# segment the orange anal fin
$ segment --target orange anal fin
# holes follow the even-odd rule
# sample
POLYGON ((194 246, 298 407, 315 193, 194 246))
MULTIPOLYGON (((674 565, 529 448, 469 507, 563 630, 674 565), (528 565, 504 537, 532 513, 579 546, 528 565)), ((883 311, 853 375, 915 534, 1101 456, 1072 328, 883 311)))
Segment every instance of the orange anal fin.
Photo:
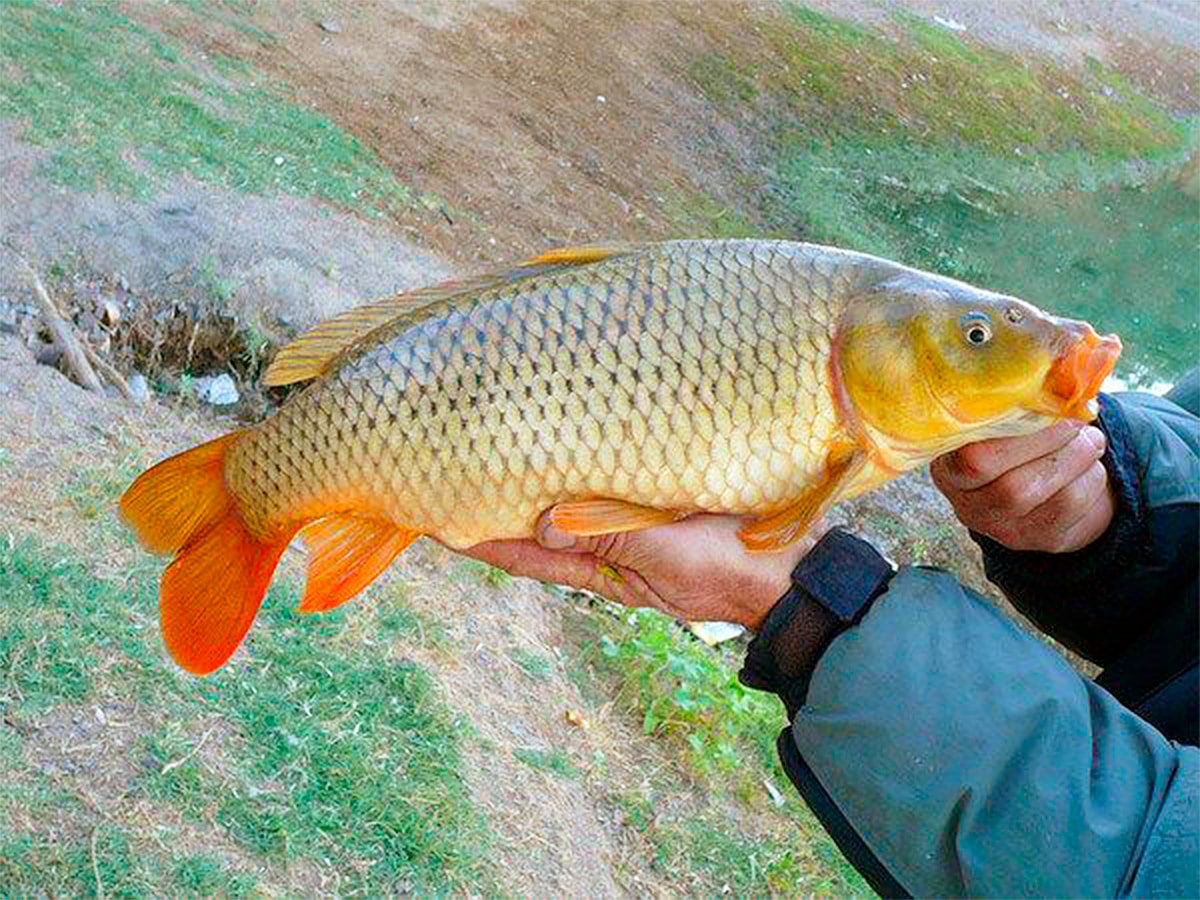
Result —
POLYGON ((288 544, 290 535, 267 542, 258 541, 248 533, 237 514, 231 511, 181 550, 163 574, 160 595, 160 613, 163 638, 169 652, 181 667, 197 675, 208 674, 223 665, 240 645, 256 615, 280 557, 288 544))
POLYGON ((299 607, 301 612, 310 613, 333 609, 358 594, 380 575, 394 559, 418 537, 419 533, 378 519, 351 515, 337 515, 323 518, 305 527, 301 533, 309 554, 306 590, 299 607))
POLYGON ((866 461, 866 454, 856 449, 851 451, 833 454, 827 464, 825 476, 821 481, 784 508, 767 517, 751 522, 737 533, 748 551, 762 552, 779 550, 797 541, 821 515, 832 506, 866 461))
POLYGON ((685 517, 685 513, 642 506, 615 499, 594 499, 584 501, 561 503, 552 508, 549 515, 551 523, 563 532, 577 536, 591 536, 638 530, 671 523, 685 517))

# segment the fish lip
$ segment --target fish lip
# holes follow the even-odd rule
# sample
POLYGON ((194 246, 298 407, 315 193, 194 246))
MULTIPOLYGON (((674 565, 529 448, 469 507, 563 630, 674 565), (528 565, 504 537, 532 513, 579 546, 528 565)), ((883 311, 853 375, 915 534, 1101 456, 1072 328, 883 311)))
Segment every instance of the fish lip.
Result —
POLYGON ((1097 412, 1094 400, 1104 381, 1112 372, 1122 351, 1121 340, 1114 334, 1100 336, 1087 323, 1080 323, 1081 327, 1073 330, 1078 336, 1055 359, 1045 377, 1043 394, 1047 399, 1047 409, 1041 410, 1055 416, 1089 422, 1095 419, 1097 412))

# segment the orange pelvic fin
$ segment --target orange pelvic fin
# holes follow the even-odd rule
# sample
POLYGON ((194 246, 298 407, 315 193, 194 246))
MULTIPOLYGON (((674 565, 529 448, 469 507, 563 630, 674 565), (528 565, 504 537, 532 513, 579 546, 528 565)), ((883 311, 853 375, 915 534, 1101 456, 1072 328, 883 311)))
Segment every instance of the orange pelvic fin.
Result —
POLYGON ((809 527, 837 501, 843 488, 866 463, 866 453, 856 448, 832 454, 827 462, 825 477, 797 499, 776 513, 745 526, 737 533, 747 550, 754 552, 773 551, 784 548, 802 537, 809 527))
POLYGON ((160 615, 164 642, 178 665, 195 674, 208 674, 223 665, 238 647, 253 621, 279 559, 290 539, 290 533, 262 541, 249 534, 233 499, 226 489, 223 472, 225 451, 238 437, 237 431, 163 461, 140 475, 120 500, 121 512, 148 550, 177 554, 163 575, 160 593, 160 615))
POLYGON ((553 507, 549 514, 551 523, 560 530, 576 536, 591 536, 638 530, 671 523, 685 517, 686 513, 677 511, 651 508, 613 499, 593 499, 584 501, 563 503, 553 507))
POLYGON ((303 527, 301 534, 309 553, 307 585, 299 610, 306 613, 329 610, 349 600, 375 580, 392 561, 418 537, 419 533, 377 519, 351 515, 338 515, 324 518, 303 527))

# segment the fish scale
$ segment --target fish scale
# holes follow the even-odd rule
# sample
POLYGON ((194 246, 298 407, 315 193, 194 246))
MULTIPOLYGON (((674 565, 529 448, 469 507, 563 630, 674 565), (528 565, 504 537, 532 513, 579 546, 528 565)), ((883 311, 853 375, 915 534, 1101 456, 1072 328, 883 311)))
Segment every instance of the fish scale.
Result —
POLYGON ((461 548, 489 539, 527 535, 540 512, 557 501, 605 496, 658 508, 746 513, 779 507, 824 463, 815 449, 828 443, 836 426, 825 365, 838 298, 821 268, 835 272, 837 263, 764 242, 737 246, 683 242, 486 292, 472 304, 393 336, 311 385, 229 451, 225 474, 253 534, 267 536, 320 512, 362 508, 461 548))

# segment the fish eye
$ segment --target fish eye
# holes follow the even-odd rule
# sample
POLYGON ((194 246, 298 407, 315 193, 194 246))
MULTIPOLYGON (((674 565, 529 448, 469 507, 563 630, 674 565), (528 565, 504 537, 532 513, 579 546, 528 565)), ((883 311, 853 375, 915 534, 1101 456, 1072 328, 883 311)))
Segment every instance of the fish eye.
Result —
POLYGON ((1017 307, 1007 307, 1004 311, 1004 318, 1011 324, 1017 325, 1023 322, 1025 318, 1024 312, 1017 307))
POLYGON ((989 342, 992 337, 991 320, 985 313, 973 312, 965 315, 959 320, 965 340, 972 346, 981 346, 989 342))

